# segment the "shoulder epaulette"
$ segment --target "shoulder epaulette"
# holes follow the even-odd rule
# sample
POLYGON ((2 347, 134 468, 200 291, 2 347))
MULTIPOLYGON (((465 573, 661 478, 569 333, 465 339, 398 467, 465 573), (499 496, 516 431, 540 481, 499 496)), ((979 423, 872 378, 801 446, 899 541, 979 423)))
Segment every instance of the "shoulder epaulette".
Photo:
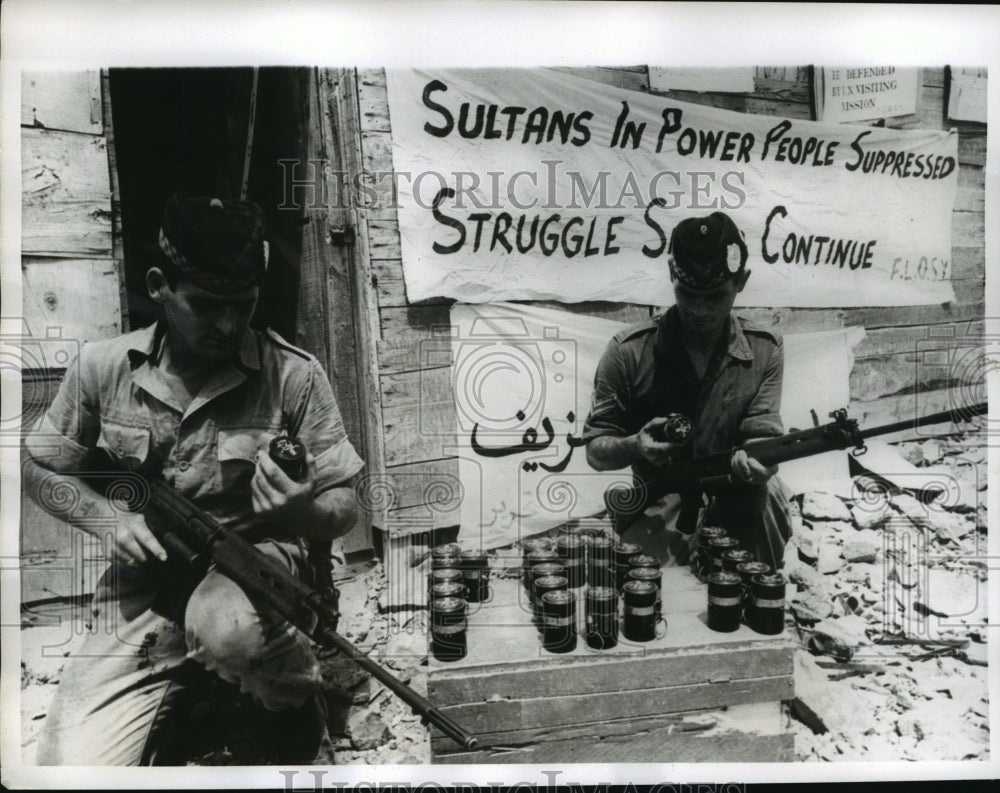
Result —
POLYGON ((655 331, 657 327, 657 319, 652 317, 648 319, 630 326, 620 331, 615 336, 615 338, 620 344, 630 339, 655 331))
POLYGON ((278 346, 307 360, 311 360, 312 356, 306 351, 291 344, 269 326, 266 331, 267 337, 278 346))
POLYGON ((781 334, 771 328, 767 328, 757 324, 741 316, 737 318, 740 323, 744 333, 751 333, 768 337, 776 343, 781 341, 781 334))

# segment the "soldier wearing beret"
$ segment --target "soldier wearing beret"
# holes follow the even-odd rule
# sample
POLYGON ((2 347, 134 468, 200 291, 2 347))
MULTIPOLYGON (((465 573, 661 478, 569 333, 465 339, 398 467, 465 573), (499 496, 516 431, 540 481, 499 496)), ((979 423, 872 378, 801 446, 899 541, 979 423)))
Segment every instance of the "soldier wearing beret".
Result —
MULTIPOLYGON (((731 450, 754 438, 780 435, 783 431, 779 410, 783 367, 782 340, 773 332, 757 327, 732 313, 733 302, 748 281, 746 242, 730 217, 720 211, 705 217, 683 219, 672 231, 669 250, 669 272, 676 302, 665 313, 618 333, 609 343, 596 372, 592 408, 584 429, 588 460, 596 470, 617 470, 631 465, 637 485, 648 480, 659 465, 731 450), (667 442, 659 432, 670 414, 681 414, 693 420, 694 432, 686 443, 667 442)), ((698 521, 724 527, 760 560, 778 566, 791 530, 787 509, 789 496, 772 468, 763 466, 740 449, 731 456, 732 485, 716 490, 708 508, 700 491, 670 496, 631 526, 625 536, 654 552, 664 564, 687 562, 689 538, 698 521)))
POLYGON ((288 745, 283 761, 312 761, 325 733, 325 710, 318 695, 319 668, 308 639, 267 609, 257 607, 235 583, 212 567, 180 603, 166 552, 140 514, 119 509, 88 484, 103 469, 160 477, 224 524, 240 521, 258 548, 313 584, 315 572, 308 560, 309 542, 324 545, 352 529, 357 517, 351 480, 363 465, 346 436, 329 381, 316 359, 273 333, 250 329, 267 263, 264 212, 251 202, 173 197, 166 206, 159 235, 159 256, 145 274, 149 296, 163 308, 160 322, 113 339, 85 344, 39 426, 26 438, 25 490, 47 511, 105 539, 111 563, 97 587, 93 605, 94 627, 66 666, 38 748, 39 765, 175 764, 177 739, 191 728, 177 720, 187 683, 211 672, 249 693, 267 709, 285 714, 286 728, 270 738, 288 745), (305 476, 293 481, 267 455, 269 441, 282 434, 300 437, 308 450, 305 476), (48 496, 59 488, 78 496, 70 515, 48 496), (109 535, 87 515, 116 515, 117 521, 109 535))

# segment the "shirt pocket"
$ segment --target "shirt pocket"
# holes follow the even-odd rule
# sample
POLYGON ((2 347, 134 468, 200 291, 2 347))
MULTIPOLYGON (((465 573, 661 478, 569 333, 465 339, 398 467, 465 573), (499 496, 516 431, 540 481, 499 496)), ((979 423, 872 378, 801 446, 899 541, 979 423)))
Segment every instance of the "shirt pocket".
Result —
POLYGON ((268 443, 275 433, 260 429, 250 428, 218 429, 217 455, 223 492, 249 491, 252 478, 256 468, 256 459, 258 451, 266 448, 268 443))
POLYGON ((149 457, 151 433, 148 428, 128 426, 106 421, 101 424, 97 446, 106 451, 113 457, 128 465, 142 465, 149 457))

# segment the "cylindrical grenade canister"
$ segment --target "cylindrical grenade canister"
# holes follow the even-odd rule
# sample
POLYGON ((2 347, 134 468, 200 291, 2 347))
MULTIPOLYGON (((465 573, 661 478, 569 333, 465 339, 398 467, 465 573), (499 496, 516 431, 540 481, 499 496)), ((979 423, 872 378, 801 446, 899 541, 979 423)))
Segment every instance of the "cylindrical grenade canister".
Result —
POLYGON ((629 641, 645 642, 654 640, 657 620, 656 607, 657 587, 651 582, 632 579, 626 582, 623 587, 623 613, 622 634, 629 641))
POLYGON ((586 626, 586 641, 589 646, 597 650, 609 649, 616 646, 618 634, 618 598, 617 591, 610 585, 600 587, 587 587, 585 598, 586 626))
POLYGON ((633 556, 641 554, 642 548, 638 544, 625 542, 619 542, 614 546, 612 551, 615 574, 615 586, 620 592, 627 579, 627 575, 630 568, 628 560, 633 556))
POLYGON ((628 580, 634 580, 645 581, 654 584, 657 589, 655 604, 656 616, 659 618, 662 614, 662 573, 659 567, 654 568, 650 567, 634 567, 629 571, 628 580))
POLYGON ((533 587, 533 619, 541 630, 543 617, 542 606, 542 598, 547 593, 553 591, 568 590, 568 579, 563 575, 547 575, 535 579, 533 587))
POLYGON ((682 414, 673 413, 667 416, 665 423, 651 429, 650 434, 659 442, 665 442, 684 443, 689 439, 694 431, 694 424, 690 419, 682 414))
POLYGON ((737 572, 737 566, 742 563, 754 561, 752 552, 745 550, 736 548, 723 552, 722 557, 723 571, 728 572, 737 572))
POLYGON ((467 626, 465 601, 459 598, 439 598, 431 601, 431 647, 434 657, 443 661, 455 661, 465 657, 467 650, 467 626))
POLYGON ((576 618, 576 598, 573 592, 566 590, 558 590, 545 593, 542 598, 543 624, 543 648, 549 652, 558 653, 570 652, 576 648, 577 641, 576 618))
POLYGON ((785 579, 781 573, 756 575, 751 581, 751 595, 747 608, 747 620, 751 628, 759 633, 771 635, 779 634, 784 631, 785 579))
POLYGON ((578 536, 568 534, 559 536, 556 541, 556 550, 566 570, 570 588, 577 588, 584 585, 585 571, 585 546, 582 539, 578 536))
POLYGON ((771 573, 771 567, 765 563, 757 561, 751 561, 738 564, 736 572, 740 575, 742 583, 742 595, 745 603, 750 595, 750 591, 752 580, 755 576, 771 573))
POLYGON ((648 554, 635 554, 627 560, 631 569, 643 567, 646 568, 654 568, 659 569, 661 565, 656 557, 648 554))
POLYGON ((304 444, 297 438, 282 435, 272 439, 269 445, 269 456, 288 477, 295 481, 300 481, 305 478, 307 472, 306 459, 306 449, 304 444))
POLYGON ((460 555, 461 551, 461 547, 456 543, 446 543, 432 548, 431 553, 432 559, 436 557, 450 557, 460 555))
POLYGON ((534 596, 534 582, 539 578, 547 576, 560 576, 567 577, 565 568, 561 563, 553 561, 533 565, 529 572, 531 581, 532 582, 529 591, 532 597, 532 602, 535 603, 534 596))
POLYGON ((695 559, 694 572, 701 578, 705 578, 711 571, 711 552, 709 546, 710 540, 728 535, 724 528, 715 526, 703 526, 698 530, 697 537, 697 546, 695 554, 695 559))
POLYGON ((442 582, 431 585, 430 591, 431 599, 454 597, 465 599, 466 589, 464 584, 455 582, 442 582))
POLYGON ((587 570, 587 585, 591 587, 616 587, 615 572, 612 566, 588 561, 587 570))
POLYGON ((486 602, 489 598, 489 570, 486 552, 470 550, 462 553, 459 568, 462 573, 468 592, 467 598, 470 603, 486 602))
POLYGON ((591 538, 589 546, 589 562, 609 566, 612 564, 612 550, 614 543, 610 538, 604 535, 599 535, 591 538))
POLYGON ((726 536, 713 539, 709 541, 709 548, 711 556, 710 568, 712 572, 723 572, 723 555, 726 551, 738 549, 739 542, 735 537, 726 536))
POLYGON ((559 562, 559 557, 553 547, 541 547, 529 551, 525 556, 523 585, 530 595, 531 592, 532 580, 531 570, 534 565, 542 563, 559 562))
POLYGON ((741 588, 742 582, 740 577, 737 573, 717 572, 711 574, 708 578, 708 625, 711 630, 719 632, 731 632, 739 629, 741 613, 741 588))
POLYGON ((454 568, 452 569, 459 569, 461 557, 457 554, 451 554, 447 555, 439 554, 431 556, 431 570, 454 568))
POLYGON ((440 583, 458 583, 464 587, 464 580, 462 576, 462 572, 456 568, 441 568, 443 569, 431 570, 429 577, 429 588, 440 583))

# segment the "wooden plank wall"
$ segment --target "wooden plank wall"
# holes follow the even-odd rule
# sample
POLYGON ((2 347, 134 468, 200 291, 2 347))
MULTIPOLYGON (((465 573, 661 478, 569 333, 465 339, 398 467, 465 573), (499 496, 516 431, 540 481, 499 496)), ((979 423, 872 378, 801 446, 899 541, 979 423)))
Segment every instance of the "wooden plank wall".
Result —
MULTIPOLYGON (((850 382, 853 413, 865 422, 886 421, 904 417, 915 408, 914 390, 931 392, 919 400, 921 412, 949 407, 949 388, 959 381, 980 382, 983 372, 974 365, 955 367, 933 355, 953 347, 959 338, 964 349, 956 358, 975 361, 976 336, 983 333, 985 259, 984 208, 985 125, 946 120, 946 69, 923 68, 917 113, 885 122, 891 127, 944 129, 958 127, 960 168, 958 196, 953 217, 953 278, 956 300, 939 306, 827 309, 763 308, 740 310, 744 314, 783 333, 861 325, 868 333, 858 348, 850 382)), ((379 322, 378 358, 386 481, 374 525, 396 520, 444 527, 457 524, 460 499, 456 459, 447 453, 449 428, 455 426, 448 349, 449 300, 408 302, 404 288, 397 216, 392 206, 391 188, 387 179, 380 184, 378 208, 368 210, 365 225, 369 240, 371 275, 377 298, 379 322)), ((810 67, 756 67, 753 93, 736 94, 672 91, 660 94, 684 101, 742 112, 810 120, 810 67)), ((392 170, 391 124, 382 69, 360 70, 357 77, 363 166, 372 173, 392 170)), ((646 66, 623 68, 571 68, 564 71, 612 86, 649 91, 646 66)), ((648 316, 655 307, 605 303, 561 304, 540 304, 628 322, 648 316)))
MULTIPOLYGON (((114 187, 113 144, 106 80, 98 71, 26 73, 22 78, 21 115, 22 234, 21 255, 23 299, 22 340, 17 342, 22 370, 22 425, 38 417, 51 401, 63 373, 83 342, 117 336, 123 331, 123 261, 120 234, 120 212, 114 187)), ((85 594, 92 591, 93 576, 101 568, 100 551, 88 537, 67 527, 24 498, 22 502, 22 598, 24 602, 47 597, 85 594)))

